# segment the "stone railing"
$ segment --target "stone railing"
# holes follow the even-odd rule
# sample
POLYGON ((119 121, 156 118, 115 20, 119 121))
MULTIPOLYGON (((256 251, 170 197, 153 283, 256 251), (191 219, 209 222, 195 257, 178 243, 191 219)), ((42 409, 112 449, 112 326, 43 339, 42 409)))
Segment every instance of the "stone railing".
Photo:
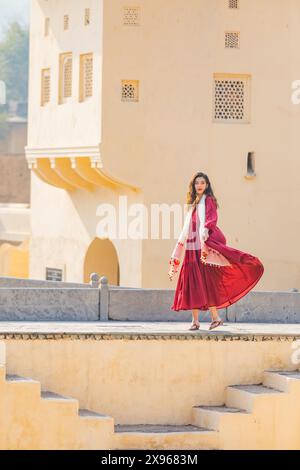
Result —
MULTIPOLYGON (((88 321, 125 321, 148 322, 191 321, 191 311, 182 311, 176 312, 171 309, 175 292, 174 289, 140 288, 125 287, 109 285, 108 280, 105 276, 100 277, 96 272, 90 275, 90 283, 86 284, 11 278, 0 278, 0 321, 88 321)), ((295 289, 288 292, 281 292, 251 291, 244 297, 229 307, 219 310, 220 317, 229 322, 272 323, 300 323, 300 293, 295 289)), ((199 320, 204 321, 211 321, 210 311, 200 311, 199 320)))

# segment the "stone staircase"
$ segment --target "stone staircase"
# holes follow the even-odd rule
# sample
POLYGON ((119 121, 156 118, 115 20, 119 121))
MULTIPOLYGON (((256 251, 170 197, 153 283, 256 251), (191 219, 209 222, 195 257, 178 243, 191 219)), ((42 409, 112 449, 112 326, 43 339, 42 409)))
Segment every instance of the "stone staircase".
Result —
POLYGON ((300 371, 295 371, 268 370, 263 372, 263 382, 259 384, 235 385, 227 387, 225 393, 225 404, 221 406, 193 406, 192 424, 205 427, 218 433, 218 439, 217 448, 222 449, 261 449, 275 449, 279 450, 300 448, 300 371))
POLYGON ((0 449, 12 450, 33 449, 98 449, 116 450, 129 449, 188 449, 192 450, 235 449, 300 449, 300 371, 267 370, 263 372, 263 382, 258 384, 231 385, 225 389, 225 403, 218 406, 193 406, 191 424, 183 425, 169 425, 139 424, 135 425, 115 424, 112 417, 79 408, 78 400, 41 389, 41 382, 15 375, 6 375, 5 366, 0 366, 0 428, 7 431, 0 433, 0 449))
POLYGON ((78 400, 60 395, 47 391, 42 391, 40 382, 30 379, 13 375, 6 375, 5 367, 0 365, 0 427, 2 431, 0 435, 0 450, 36 450, 91 449, 105 449, 109 448, 114 430, 113 418, 89 411, 79 409, 78 400))
POLYGON ((197 450, 212 449, 252 449, 300 449, 300 371, 277 371, 264 371, 262 384, 231 385, 225 389, 225 404, 218 406, 194 406, 192 412, 192 425, 179 426, 137 425, 119 425, 115 427, 117 449, 192 449, 197 450))
POLYGON ((41 391, 41 382, 15 375, 6 375, 5 366, 0 366, 0 427, 7 431, 0 433, 0 450, 36 450, 93 449, 97 450, 106 449, 200 449, 210 448, 214 445, 216 432, 196 426, 179 426, 139 425, 133 426, 115 425, 112 417, 99 414, 89 410, 79 408, 78 400, 48 391, 41 391))

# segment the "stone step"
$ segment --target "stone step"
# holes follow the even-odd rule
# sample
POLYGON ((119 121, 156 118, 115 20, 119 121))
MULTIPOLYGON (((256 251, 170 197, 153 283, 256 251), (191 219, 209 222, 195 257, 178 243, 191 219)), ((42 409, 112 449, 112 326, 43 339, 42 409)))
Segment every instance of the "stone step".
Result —
POLYGON ((277 389, 270 387, 266 386, 262 384, 256 384, 234 385, 226 387, 225 400, 226 406, 235 408, 239 408, 245 410, 249 412, 253 412, 253 406, 254 402, 258 397, 261 399, 272 399, 272 397, 277 397, 283 394, 283 392, 277 389))
POLYGON ((5 382, 9 389, 11 394, 12 392, 15 396, 21 393, 26 401, 26 396, 31 399, 39 400, 41 392, 41 385, 39 381, 29 378, 13 374, 5 374, 5 382))
POLYGON ((33 379, 20 376, 12 374, 6 374, 5 379, 8 382, 13 383, 11 382, 22 383, 38 383, 40 382, 33 379))
POLYGON ((292 371, 272 370, 267 370, 263 372, 263 384, 267 386, 275 388, 283 392, 290 392, 292 387, 295 386, 300 387, 300 372, 297 370, 292 371))
POLYGON ((231 407, 224 405, 218 406, 194 406, 192 412, 192 423, 195 425, 202 426, 210 430, 214 430, 219 431, 220 427, 224 420, 228 421, 234 419, 234 423, 237 423, 237 419, 242 422, 250 416, 250 413, 243 409, 231 407))
POLYGON ((115 435, 116 449, 186 449, 195 450, 213 449, 217 448, 217 444, 218 438, 217 433, 208 429, 192 425, 151 425, 147 424, 143 425, 114 425, 115 435))
POLYGON ((58 407, 65 412, 67 411, 67 415, 69 416, 74 414, 78 416, 79 407, 79 403, 77 399, 72 398, 60 395, 61 394, 54 393, 50 391, 42 391, 41 393, 42 405, 45 404, 54 408, 58 407))
POLYGON ((80 409, 78 413, 79 415, 79 444, 78 448, 83 450, 87 449, 94 450, 106 450, 111 448, 113 444, 112 445, 114 434, 114 421, 113 417, 102 414, 86 409, 80 409))
POLYGON ((154 433, 172 433, 177 432, 175 433, 188 432, 204 432, 209 430, 197 426, 189 425, 115 425, 115 432, 117 433, 131 432, 154 433))
POLYGON ((83 418, 102 418, 100 419, 107 418, 112 419, 111 417, 106 415, 102 414, 86 409, 79 409, 78 415, 83 418))
POLYGON ((42 391, 41 394, 41 398, 45 400, 56 401, 60 401, 64 402, 66 401, 70 401, 78 403, 78 400, 74 399, 75 398, 66 397, 56 393, 49 391, 42 391))
MULTIPOLYGON (((78 405, 78 400, 71 397, 67 397, 56 393, 51 391, 40 391, 40 399, 47 400, 52 402, 69 403, 76 406, 78 405)), ((11 383, 20 384, 36 384, 40 385, 39 381, 29 378, 13 374, 6 374, 5 378, 8 383, 13 384, 11 383)), ((78 416, 81 418, 105 419, 109 420, 113 420, 113 418, 109 416, 102 414, 86 409, 78 409, 78 416)))
POLYGON ((79 409, 79 400, 47 390, 42 390, 40 381, 14 374, 7 374, 5 365, 0 365, 1 392, 0 397, 1 401, 0 405, 5 404, 6 424, 5 431, 0 436, 0 447, 4 449, 19 450, 80 450, 105 450, 113 447, 114 427, 114 418, 86 409, 79 409), (22 434, 22 439, 14 438, 22 434))

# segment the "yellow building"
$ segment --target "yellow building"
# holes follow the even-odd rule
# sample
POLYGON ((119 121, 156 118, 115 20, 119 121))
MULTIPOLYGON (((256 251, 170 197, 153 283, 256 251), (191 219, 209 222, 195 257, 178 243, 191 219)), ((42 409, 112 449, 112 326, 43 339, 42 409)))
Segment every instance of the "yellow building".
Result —
POLYGON ((256 289, 285 290, 300 287, 299 254, 296 248, 299 206, 299 149, 298 128, 300 109, 292 100, 293 85, 300 72, 296 50, 300 37, 298 5, 294 0, 265 2, 253 0, 135 0, 129 3, 122 0, 31 0, 29 114, 29 124, 26 156, 32 172, 31 191, 31 212, 30 277, 44 279, 48 268, 58 269, 62 280, 80 282, 89 280, 89 274, 94 271, 107 276, 111 284, 142 287, 170 287, 167 271, 176 236, 166 239, 128 239, 118 236, 114 239, 97 238, 98 206, 107 203, 116 208, 116 216, 120 217, 120 196, 126 197, 127 205, 142 204, 149 209, 152 204, 184 204, 189 181, 195 172, 202 171, 208 174, 220 205, 219 222, 229 245, 258 256, 265 266, 265 275, 256 289))

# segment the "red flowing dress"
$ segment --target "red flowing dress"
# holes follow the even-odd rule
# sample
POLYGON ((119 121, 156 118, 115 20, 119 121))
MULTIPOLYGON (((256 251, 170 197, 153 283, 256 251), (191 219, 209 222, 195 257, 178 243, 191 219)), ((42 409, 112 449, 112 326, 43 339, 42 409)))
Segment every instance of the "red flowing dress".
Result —
MULTIPOLYGON (((208 247, 213 248, 227 258, 232 266, 217 266, 205 264, 200 260, 201 254, 201 248, 193 249, 186 248, 178 280, 173 303, 171 309, 175 311, 196 309, 203 310, 207 310, 214 305, 218 309, 229 306, 236 302, 248 293, 258 282, 262 276, 264 271, 264 267, 260 260, 256 257, 227 245, 225 236, 217 226, 218 217, 216 204, 213 198, 208 195, 205 201, 206 220, 205 225, 209 230, 209 236, 205 243, 208 247)), ((199 222, 198 213, 195 206, 192 214, 187 242, 199 241, 198 226, 199 222)), ((189 247, 192 246, 189 242, 189 247)))

